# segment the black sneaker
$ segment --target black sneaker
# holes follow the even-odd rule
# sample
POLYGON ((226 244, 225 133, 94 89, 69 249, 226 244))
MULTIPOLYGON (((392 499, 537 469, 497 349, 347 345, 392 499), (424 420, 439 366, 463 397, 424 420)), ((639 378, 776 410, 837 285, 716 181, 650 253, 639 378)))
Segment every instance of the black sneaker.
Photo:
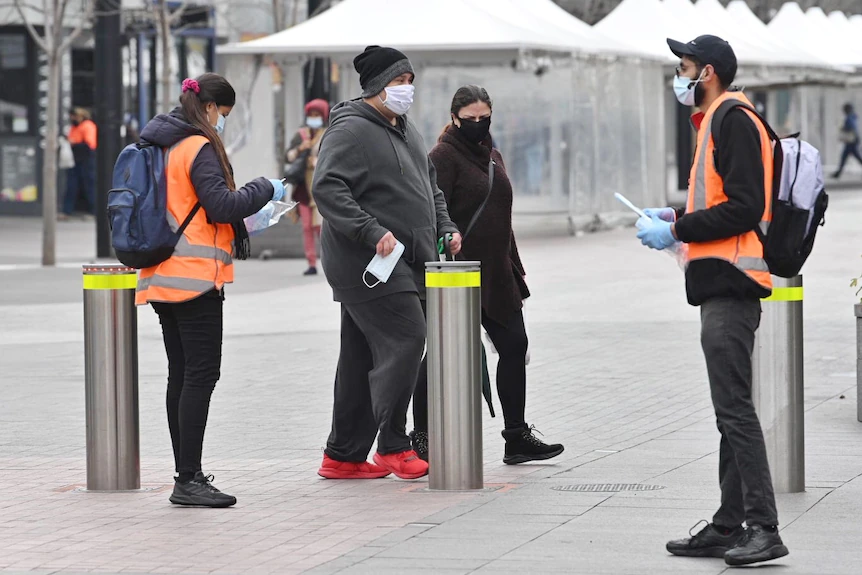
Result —
POLYGON ((303 274, 305 276, 313 276, 318 274, 317 268, 312 266, 307 269, 303 274))
POLYGON ((745 532, 736 545, 724 554, 726 564, 734 566, 745 565, 773 560, 788 555, 789 551, 782 541, 777 529, 772 530, 756 525, 747 528, 745 532))
POLYGON ((169 501, 174 504, 188 506, 201 506, 219 508, 233 506, 237 502, 236 498, 221 492, 210 483, 215 478, 211 475, 205 476, 202 472, 198 471, 192 480, 186 483, 176 483, 169 501))
POLYGON ((528 427, 526 425, 522 428, 504 430, 502 434, 506 442, 503 463, 513 465, 536 460, 547 460, 559 455, 565 450, 562 444, 546 444, 535 436, 533 432, 541 433, 532 426, 528 427))
POLYGON ((701 521, 689 530, 690 538, 679 539, 668 542, 666 546, 667 551, 675 556, 696 557, 708 557, 723 558, 728 551, 745 535, 741 525, 726 534, 709 522, 698 534, 692 534, 692 531, 705 521, 701 521))
POLYGON ((410 437, 413 449, 419 457, 421 459, 427 462, 429 460, 428 451, 428 432, 414 431, 410 433, 410 437))

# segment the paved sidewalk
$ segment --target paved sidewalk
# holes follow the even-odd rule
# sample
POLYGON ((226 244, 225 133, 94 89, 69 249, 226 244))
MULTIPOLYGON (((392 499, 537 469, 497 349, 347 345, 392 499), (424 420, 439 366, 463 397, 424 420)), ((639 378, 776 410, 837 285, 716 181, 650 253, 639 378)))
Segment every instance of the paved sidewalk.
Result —
MULTIPOLYGON (((480 493, 428 493, 426 480, 326 481, 315 476, 329 427, 333 376, 338 349, 338 312, 323 278, 302 278, 303 261, 240 262, 226 302, 225 349, 222 378, 214 394, 204 456, 205 471, 216 476, 216 485, 240 499, 235 509, 174 509, 167 501, 173 463, 164 412, 166 364, 156 316, 147 307, 139 311, 142 493, 97 494, 81 491, 85 478, 82 312, 79 269, 70 265, 92 258, 92 232, 86 223, 60 227, 61 259, 71 266, 48 270, 20 267, 38 262, 38 223, 4 219, 0 223, 0 533, 0 573, 364 574, 557 573, 626 575, 672 573, 719 574, 728 570, 721 560, 674 558, 664 551, 665 540, 682 536, 700 519, 709 519, 718 505, 717 464, 718 443, 699 344, 698 311, 686 305, 682 275, 672 258, 641 248, 630 229, 572 238, 522 234, 519 241, 533 296, 527 307, 533 364, 529 368, 528 418, 549 440, 565 443, 567 452, 546 464, 502 465, 501 419, 485 418, 485 476, 489 489, 480 493), (585 484, 634 484, 643 490, 615 492, 567 490, 585 484)), ((853 575, 862 571, 862 423, 856 422, 854 295, 848 280, 862 270, 862 195, 857 191, 834 192, 827 220, 805 273, 807 492, 778 496, 782 534, 792 554, 776 563, 782 574, 853 575)))

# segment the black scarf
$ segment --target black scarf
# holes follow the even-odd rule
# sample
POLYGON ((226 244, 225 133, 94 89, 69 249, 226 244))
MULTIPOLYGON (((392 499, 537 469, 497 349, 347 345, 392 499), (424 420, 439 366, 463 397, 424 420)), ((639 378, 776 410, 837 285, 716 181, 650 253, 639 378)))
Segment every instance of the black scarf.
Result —
POLYGON ((235 251, 234 258, 241 260, 246 260, 250 257, 251 251, 251 247, 250 240, 244 221, 240 221, 232 224, 235 236, 235 251))

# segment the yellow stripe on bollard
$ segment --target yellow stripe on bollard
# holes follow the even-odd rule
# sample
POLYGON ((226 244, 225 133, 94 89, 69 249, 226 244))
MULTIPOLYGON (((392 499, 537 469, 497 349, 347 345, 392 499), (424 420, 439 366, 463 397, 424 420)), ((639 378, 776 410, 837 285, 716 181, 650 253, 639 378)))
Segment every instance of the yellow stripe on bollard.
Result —
POLYGON ((449 273, 443 272, 426 272, 426 286, 433 288, 464 288, 481 287, 481 272, 453 272, 449 273))
POLYGON ((97 274, 87 275, 83 275, 83 290, 113 290, 136 289, 137 285, 137 275, 133 273, 127 273, 115 275, 101 275, 97 274))
POLYGON ((803 301, 803 287, 781 287, 777 288, 774 288, 771 296, 767 298, 763 298, 762 301, 780 301, 784 302, 803 301))

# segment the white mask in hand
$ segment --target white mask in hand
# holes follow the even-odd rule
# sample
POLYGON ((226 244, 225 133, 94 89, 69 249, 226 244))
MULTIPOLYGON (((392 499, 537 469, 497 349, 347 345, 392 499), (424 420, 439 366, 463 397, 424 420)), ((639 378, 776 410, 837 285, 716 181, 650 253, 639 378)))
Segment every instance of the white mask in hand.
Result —
POLYGON ((381 283, 386 283, 391 275, 394 269, 405 249, 405 247, 402 243, 397 241, 394 249, 389 255, 384 257, 377 254, 373 258, 368 265, 363 275, 363 283, 369 288, 373 288, 381 283), (369 273, 379 280, 370 286, 365 275, 369 273))
POLYGON ((384 106, 397 115, 402 116, 408 112, 414 100, 415 87, 410 84, 385 87, 386 97, 386 101, 381 100, 384 106))

